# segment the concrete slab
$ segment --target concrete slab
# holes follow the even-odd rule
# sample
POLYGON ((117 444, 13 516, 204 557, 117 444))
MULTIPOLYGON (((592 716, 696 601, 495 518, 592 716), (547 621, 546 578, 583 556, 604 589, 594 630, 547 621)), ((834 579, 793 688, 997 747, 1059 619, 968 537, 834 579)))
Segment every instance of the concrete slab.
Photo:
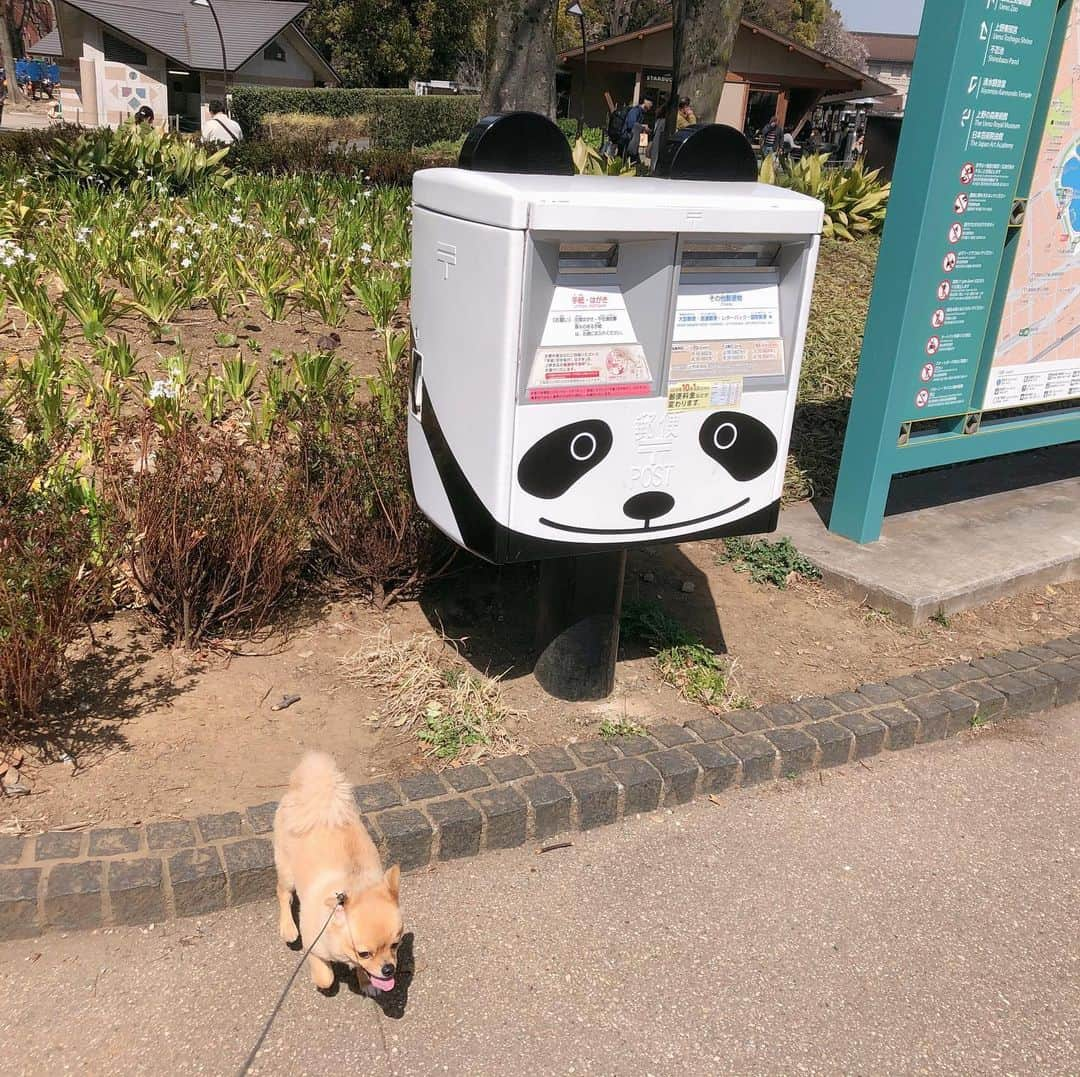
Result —
POLYGON ((826 530, 831 504, 793 506, 782 514, 779 528, 822 572, 826 585, 875 608, 885 610, 907 625, 919 625, 938 613, 951 614, 1046 585, 1080 579, 1080 444, 899 477, 894 482, 881 540, 862 546, 826 530))

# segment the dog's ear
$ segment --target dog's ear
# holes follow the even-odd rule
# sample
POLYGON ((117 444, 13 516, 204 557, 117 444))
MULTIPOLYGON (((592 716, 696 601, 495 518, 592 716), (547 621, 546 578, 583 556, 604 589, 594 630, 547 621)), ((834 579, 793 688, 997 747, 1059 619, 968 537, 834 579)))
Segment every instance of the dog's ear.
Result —
POLYGON ((399 895, 400 871, 399 865, 395 864, 388 869, 384 875, 384 881, 392 898, 396 901, 399 895))

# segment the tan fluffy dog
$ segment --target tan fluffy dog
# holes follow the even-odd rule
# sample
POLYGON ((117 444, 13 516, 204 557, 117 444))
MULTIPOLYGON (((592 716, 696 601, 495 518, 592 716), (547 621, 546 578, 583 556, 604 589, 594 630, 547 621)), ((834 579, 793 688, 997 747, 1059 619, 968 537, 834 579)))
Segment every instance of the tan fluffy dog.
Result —
POLYGON ((399 867, 395 865, 384 873, 378 853, 357 811, 350 786, 328 754, 308 753, 297 766, 275 816, 274 839, 280 936, 290 944, 299 936, 292 916, 291 900, 294 890, 300 901, 300 931, 305 942, 315 939, 324 924, 328 925, 309 956, 312 979, 319 989, 330 989, 335 978, 330 962, 340 962, 360 969, 362 987, 377 991, 392 991, 403 928, 399 905, 399 867))

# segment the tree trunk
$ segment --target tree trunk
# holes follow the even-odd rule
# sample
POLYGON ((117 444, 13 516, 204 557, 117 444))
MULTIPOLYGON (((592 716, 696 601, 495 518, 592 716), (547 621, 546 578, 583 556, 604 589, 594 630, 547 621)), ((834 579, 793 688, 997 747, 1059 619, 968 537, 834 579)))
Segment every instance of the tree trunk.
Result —
POLYGON ((13 103, 22 103, 25 99, 16 77, 15 59, 12 46, 7 13, 7 5, 3 5, 5 9, 0 20, 0 57, 2 61, 8 88, 8 100, 13 103))
POLYGON ((674 40, 672 91, 668 115, 668 130, 674 132, 678 99, 684 96, 689 98, 699 121, 703 123, 714 122, 723 90, 733 48, 739 29, 744 0, 673 0, 674 40))
POLYGON ((555 110, 555 60, 554 31, 556 0, 491 0, 488 13, 484 82, 481 97, 481 115, 515 110, 529 110, 553 118, 555 110))

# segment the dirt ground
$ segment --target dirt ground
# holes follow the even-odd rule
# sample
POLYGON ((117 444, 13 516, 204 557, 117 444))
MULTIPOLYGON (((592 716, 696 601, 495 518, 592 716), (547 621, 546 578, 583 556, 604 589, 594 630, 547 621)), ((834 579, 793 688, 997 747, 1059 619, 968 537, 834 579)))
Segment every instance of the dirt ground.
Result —
MULTIPOLYGON (((139 359, 138 369, 153 377, 166 377, 165 362, 182 348, 189 361, 193 381, 241 352, 247 361, 265 370, 275 349, 288 358, 294 353, 321 350, 333 351, 347 361, 355 376, 374 374, 383 351, 382 339, 369 316, 350 307, 341 327, 328 328, 315 316, 293 309, 282 322, 273 322, 256 305, 236 311, 222 324, 209 306, 184 311, 172 320, 171 330, 162 341, 152 341, 140 316, 131 314, 119 318, 110 330, 110 336, 126 335, 139 359), (232 337, 227 347, 218 342, 232 337)), ((36 330, 25 327, 21 313, 0 320, 0 340, 6 353, 29 361, 38 345, 36 330)), ((69 326, 65 347, 67 352, 91 359, 92 352, 79 332, 69 326)))
MULTIPOLYGON (((383 632, 396 640, 440 632, 456 640, 467 665, 502 678, 506 703, 524 713, 509 724, 516 747, 567 742, 593 735, 604 718, 639 723, 688 719, 704 712, 658 680, 650 654, 627 648, 619 665, 616 693, 603 704, 567 704, 545 696, 530 671, 536 569, 469 565, 429 589, 423 598, 379 613, 360 601, 306 599, 286 636, 238 647, 237 653, 190 656, 159 647, 151 630, 132 612, 97 626, 74 660, 68 695, 54 702, 51 727, 39 743, 27 745, 30 796, 0 800, 0 832, 33 832, 59 825, 129 824, 148 819, 228 809, 278 798, 299 753, 310 748, 329 750, 355 782, 431 766, 413 735, 382 727, 375 717, 382 701, 348 679, 342 658, 371 647, 383 632), (272 709, 287 694, 301 698, 285 710, 272 709)), ((794 583, 784 592, 756 583, 716 560, 716 544, 700 543, 639 551, 630 557, 625 598, 655 600, 686 627, 733 662, 737 690, 757 704, 841 690, 940 664, 1069 634, 1080 629, 1080 584, 1062 585, 954 617, 949 624, 910 629, 811 583, 794 583)))

